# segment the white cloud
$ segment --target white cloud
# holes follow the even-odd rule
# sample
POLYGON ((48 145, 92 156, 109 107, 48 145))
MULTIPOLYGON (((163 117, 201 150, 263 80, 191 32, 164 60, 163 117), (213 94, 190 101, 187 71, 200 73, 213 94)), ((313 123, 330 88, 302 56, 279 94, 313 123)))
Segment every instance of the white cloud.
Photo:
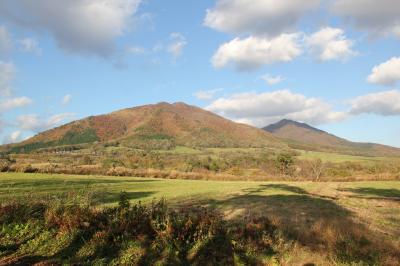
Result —
POLYGON ((336 28, 326 27, 305 38, 306 45, 308 46, 312 55, 321 61, 336 60, 340 60, 342 61, 348 58, 357 54, 358 53, 352 50, 354 42, 346 38, 342 29, 336 28))
POLYGON ((21 26, 39 32, 46 32, 50 33, 57 43, 59 47, 69 52, 83 54, 92 54, 104 57, 109 57, 114 51, 115 46, 114 39, 122 35, 126 32, 130 25, 132 17, 136 12, 141 0, 79 0, 65 1, 43 0, 2 0, 0 3, 0 14, 3 18, 21 26))
POLYGON ((11 83, 15 77, 16 72, 16 68, 12 62, 6 62, 0 61, 0 95, 7 96, 11 95, 12 91, 12 88, 11 83))
POLYGON ((228 43, 222 44, 212 58, 212 63, 214 67, 219 68, 225 67, 232 64, 237 70, 249 70, 256 69, 266 64, 272 64, 280 62, 286 62, 291 61, 302 53, 299 42, 300 34, 283 34, 275 38, 271 39, 256 37, 252 36, 245 39, 236 38, 228 43))
POLYGON ((5 26, 0 26, 0 56, 8 54, 10 52, 12 48, 12 41, 7 29, 5 26))
POLYGON ((337 0, 333 3, 332 10, 335 14, 342 16, 354 25, 357 29, 367 31, 372 36, 382 36, 392 34, 399 34, 398 30, 400 26, 400 1, 396 0, 337 0))
POLYGON ((23 130, 27 130, 35 132, 35 133, 43 131, 54 127, 70 119, 75 115, 71 113, 63 113, 61 114, 57 114, 45 119, 39 117, 38 115, 34 114, 22 115, 17 118, 17 122, 16 126, 21 129, 23 130))
POLYGON ((3 144, 16 143, 21 141, 22 139, 22 132, 18 130, 19 131, 15 131, 10 134, 11 135, 6 136, 3 140, 3 144))
POLYGON ((20 46, 20 50, 23 52, 28 53, 33 53, 39 55, 42 53, 41 49, 37 40, 33 38, 25 38, 18 41, 18 42, 20 46))
POLYGON ((350 101, 351 105, 351 109, 350 113, 355 114, 369 113, 374 114, 386 116, 400 115, 400 90, 391 90, 377 93, 373 93, 358 97, 350 101))
POLYGON ((68 94, 64 96, 62 100, 62 104, 64 105, 68 104, 71 100, 72 99, 72 95, 68 94))
POLYGON ((180 33, 174 32, 176 33, 171 33, 170 37, 171 41, 170 45, 168 46, 167 51, 173 55, 176 58, 182 55, 184 47, 188 44, 187 43, 186 38, 180 33))
POLYGON ((222 88, 218 88, 220 89, 208 90, 201 90, 195 93, 195 95, 198 99, 203 100, 209 100, 213 99, 215 94, 223 90, 222 88))
POLYGON ((204 25, 220 31, 239 34, 251 34, 267 36, 276 36, 293 29, 302 16, 307 12, 318 8, 320 4, 320 0, 304 0, 300 1, 286 0, 259 0, 255 1, 249 0, 217 0, 215 8, 207 10, 207 14, 204 20, 204 25))
POLYGON ((258 126, 263 126, 281 119, 286 118, 304 122, 316 125, 321 124, 339 121, 345 119, 348 115, 344 112, 339 112, 333 111, 331 106, 327 103, 319 99, 313 98, 308 98, 301 94, 297 94, 287 90, 279 90, 279 91, 260 93, 253 93, 255 92, 236 94, 227 98, 220 98, 211 103, 206 109, 220 114, 236 121, 258 126))
POLYGON ((266 74, 260 77, 260 78, 265 81, 268 85, 275 85, 280 83, 285 80, 284 79, 284 78, 278 75, 279 76, 272 76, 268 74, 266 74))
POLYGON ((394 57, 389 60, 381 64, 374 67, 371 74, 370 75, 367 80, 371 83, 384 85, 389 86, 395 85, 396 83, 400 81, 400 57, 394 57))
POLYGON ((28 105, 32 103, 32 101, 30 98, 24 97, 20 97, 18 98, 11 98, 3 100, 0 101, 0 112, 4 112, 18 107, 22 107, 28 105))

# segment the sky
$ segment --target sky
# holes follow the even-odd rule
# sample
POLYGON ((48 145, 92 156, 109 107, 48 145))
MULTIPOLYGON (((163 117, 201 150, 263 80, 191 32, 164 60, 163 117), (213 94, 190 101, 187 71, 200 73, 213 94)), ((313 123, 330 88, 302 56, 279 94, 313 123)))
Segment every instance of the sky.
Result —
POLYGON ((400 0, 256 0, 206 0, 198 1, 168 0, 1 0, 0 5, 0 143, 18 142, 40 132, 73 120, 130 107, 161 102, 184 102, 201 107, 235 121, 261 127, 285 118, 305 122, 339 136, 355 141, 380 143, 400 147, 400 0))

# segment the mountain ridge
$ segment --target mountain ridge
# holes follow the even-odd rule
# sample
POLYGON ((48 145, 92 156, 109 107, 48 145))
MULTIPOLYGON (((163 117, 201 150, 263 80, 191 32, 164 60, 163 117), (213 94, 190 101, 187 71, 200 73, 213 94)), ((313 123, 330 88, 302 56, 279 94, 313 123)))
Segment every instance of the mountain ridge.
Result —
POLYGON ((400 156, 400 148, 392 147, 391 146, 374 143, 353 142, 336 136, 327 132, 311 126, 307 124, 287 119, 284 119, 269 125, 262 129, 288 142, 291 147, 301 147, 304 149, 312 149, 326 151, 334 151, 342 153, 351 154, 373 156, 400 156))

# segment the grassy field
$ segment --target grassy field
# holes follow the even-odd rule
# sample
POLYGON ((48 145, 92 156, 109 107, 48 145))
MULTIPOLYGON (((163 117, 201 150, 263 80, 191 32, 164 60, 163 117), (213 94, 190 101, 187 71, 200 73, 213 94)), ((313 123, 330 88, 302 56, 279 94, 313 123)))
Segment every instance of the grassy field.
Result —
POLYGON ((70 195, 74 195, 82 197, 90 197, 93 202, 100 205, 114 205, 118 200, 118 196, 121 191, 127 192, 131 201, 148 203, 155 199, 165 198, 172 204, 180 204, 189 202, 206 204, 218 207, 227 213, 230 217, 242 214, 247 211, 262 213, 266 212, 286 218, 298 215, 303 216, 313 215, 318 216, 320 212, 342 211, 382 231, 387 231, 400 236, 400 182, 396 181, 376 182, 332 182, 326 183, 304 182, 246 182, 178 180, 124 177, 80 176, 37 174, 2 173, 0 177, 0 200, 5 201, 14 199, 33 198, 64 197, 70 195))
MULTIPOLYGON (((50 200, 72 198, 78 201, 89 200, 99 206, 115 206, 121 191, 125 191, 132 203, 140 201, 146 204, 154 200, 164 197, 171 206, 210 206, 222 212, 226 220, 232 221, 251 216, 266 216, 291 234, 295 242, 282 257, 287 265, 302 265, 300 263, 312 262, 318 265, 337 265, 330 260, 321 243, 329 248, 337 250, 340 236, 346 235, 346 242, 361 235, 372 236, 379 241, 380 245, 389 251, 400 250, 400 182, 395 181, 381 182, 334 182, 324 183, 302 182, 238 182, 173 180, 126 177, 78 176, 35 174, 2 173, 0 177, 0 202, 31 200, 40 198, 50 200), (329 247, 329 241, 334 242, 334 247, 329 247)), ((382 265, 396 265, 388 263, 382 265)))
MULTIPOLYGON (((337 153, 322 152, 314 151, 295 150, 301 154, 297 157, 302 160, 309 160, 320 159, 324 162, 340 163, 347 162, 356 162, 370 164, 378 162, 389 161, 400 161, 400 158, 383 157, 361 156, 349 155, 337 153)), ((178 146, 174 149, 169 151, 158 151, 163 153, 184 154, 198 154, 211 155, 222 156, 225 154, 234 153, 238 153, 251 154, 263 152, 273 151, 273 149, 253 148, 208 148, 201 151, 196 149, 178 146)))
POLYGON ((358 156, 350 155, 335 153, 322 152, 310 151, 296 150, 302 154, 298 157, 301 159, 320 159, 325 162, 341 163, 344 162, 355 162, 371 164, 371 163, 387 161, 389 160, 394 161, 400 161, 400 159, 398 158, 384 157, 378 157, 358 156))

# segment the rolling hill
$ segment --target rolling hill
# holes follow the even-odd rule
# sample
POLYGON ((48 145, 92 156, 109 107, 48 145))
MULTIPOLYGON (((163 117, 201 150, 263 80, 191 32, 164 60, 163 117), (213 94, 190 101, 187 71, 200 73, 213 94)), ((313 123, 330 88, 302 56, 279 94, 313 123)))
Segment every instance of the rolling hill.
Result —
POLYGON ((288 147, 285 143, 268 132, 246 125, 233 122, 200 108, 182 103, 171 104, 164 102, 152 105, 148 105, 125 109, 108 114, 90 117, 69 123, 64 125, 41 133, 25 141, 8 147, 13 152, 28 152, 34 150, 58 146, 75 145, 86 143, 116 143, 125 147, 160 149, 169 148, 176 145, 192 147, 288 147))
POLYGON ((355 155, 374 156, 400 156, 400 149, 384 145, 372 143, 364 143, 352 142, 316 128, 306 124, 290 120, 285 119, 273 124, 262 128, 266 131, 286 141, 290 147, 306 150, 311 150, 335 152, 355 155))

